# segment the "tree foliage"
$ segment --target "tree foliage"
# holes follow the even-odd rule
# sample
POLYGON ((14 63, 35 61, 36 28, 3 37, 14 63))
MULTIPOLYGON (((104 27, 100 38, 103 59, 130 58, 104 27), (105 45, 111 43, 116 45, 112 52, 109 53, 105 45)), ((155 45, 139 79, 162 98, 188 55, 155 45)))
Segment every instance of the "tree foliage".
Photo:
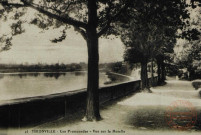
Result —
MULTIPOLYGON (((122 40, 126 46, 128 51, 130 52, 130 49, 135 50, 134 54, 138 53, 137 54, 136 56, 143 56, 148 57, 155 56, 158 54, 163 53, 168 51, 166 50, 171 50, 172 52, 173 45, 176 41, 177 35, 176 36, 177 29, 182 28, 184 24, 182 20, 181 21, 181 17, 182 15, 184 19, 185 18, 189 17, 185 9, 186 5, 184 2, 167 0, 168 1, 153 0, 151 1, 145 0, 137 3, 141 5, 140 6, 135 5, 133 6, 138 6, 132 9, 131 20, 126 24, 121 24, 122 28, 121 35, 122 40)), ((142 57, 132 57, 138 59, 142 57)), ((128 54, 130 53, 124 53, 126 54, 124 55, 128 54)))
POLYGON ((183 46, 182 52, 181 50, 176 56, 175 63, 180 66, 179 67, 180 69, 185 68, 186 68, 189 73, 190 73, 189 75, 189 79, 194 79, 199 78, 199 77, 201 74, 201 44, 200 40, 198 40, 194 41, 186 42, 183 46))
POLYGON ((194 79, 201 75, 201 41, 200 43, 201 37, 201 19, 200 15, 201 11, 200 3, 198 1, 194 3, 194 8, 187 8, 190 17, 184 20, 185 24, 186 24, 182 32, 185 39, 181 40, 181 39, 179 40, 184 41, 179 43, 178 44, 177 46, 180 51, 175 53, 175 63, 181 68, 186 68, 190 74, 189 75, 189 79, 194 79))
MULTIPOLYGON (((3 9, 0 11, 5 14, 1 15, 1 17, 4 17, 6 21, 7 19, 7 13, 14 12, 15 12, 14 18, 19 20, 21 16, 25 14, 28 7, 29 7, 36 10, 37 11, 34 18, 27 23, 29 23, 37 25, 40 28, 44 29, 48 29, 48 27, 53 26, 56 28, 65 25, 70 25, 74 27, 77 32, 81 33, 84 38, 86 38, 86 31, 88 20, 88 8, 87 6, 88 0, 20 0, 20 2, 17 2, 17 0, 12 1, 2 0, 1 5, 2 3, 3 9), (20 11, 20 9, 22 10, 24 11, 20 11)), ((118 17, 124 12, 129 5, 129 0, 97 0, 97 21, 97 31, 98 37, 102 36, 103 34, 106 35, 111 34, 112 32, 113 23, 119 19, 118 17)))

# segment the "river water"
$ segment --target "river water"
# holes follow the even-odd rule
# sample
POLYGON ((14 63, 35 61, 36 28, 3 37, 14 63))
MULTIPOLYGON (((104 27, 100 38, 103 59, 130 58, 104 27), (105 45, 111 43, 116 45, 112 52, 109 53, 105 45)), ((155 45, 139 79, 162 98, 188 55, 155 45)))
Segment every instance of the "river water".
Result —
MULTIPOLYGON (((87 73, 85 72, 62 72, 58 73, 58 72, 53 73, 47 72, 35 72, 33 73, 1 73, 0 76, 0 101, 2 100, 19 99, 17 98, 31 97, 45 95, 64 92, 76 90, 84 88, 86 88, 87 84, 87 73)), ((117 80, 113 82, 111 80, 105 72, 100 72, 100 76, 99 81, 100 86, 104 86, 108 84, 120 82, 118 81, 128 81, 125 78, 117 80)))

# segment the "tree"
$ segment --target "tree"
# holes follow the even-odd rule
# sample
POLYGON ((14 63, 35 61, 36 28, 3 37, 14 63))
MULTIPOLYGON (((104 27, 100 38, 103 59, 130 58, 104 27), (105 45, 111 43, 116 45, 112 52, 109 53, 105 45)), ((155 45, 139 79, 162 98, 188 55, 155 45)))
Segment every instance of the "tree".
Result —
POLYGON ((198 79, 201 74, 201 44, 200 40, 195 40, 197 41, 192 41, 188 42, 183 45, 185 47, 177 54, 176 55, 175 63, 181 68, 186 68, 189 74, 188 77, 189 80, 198 79))
POLYGON ((156 50, 155 54, 154 58, 155 57, 157 64, 158 81, 158 85, 161 85, 165 83, 166 77, 165 78, 166 74, 166 70, 165 69, 166 65, 173 62, 174 47, 176 43, 177 33, 176 35, 178 27, 176 25, 175 27, 169 28, 167 28, 164 35, 166 36, 164 37, 162 43, 161 41, 162 46, 161 48, 156 50))
MULTIPOLYGON (((150 58, 155 58, 158 56, 163 56, 169 46, 175 43, 177 29, 182 27, 183 24, 180 16, 183 16, 183 18, 188 17, 188 16, 185 10, 186 3, 183 1, 173 0, 175 1, 169 0, 164 1, 158 0, 144 0, 139 2, 138 2, 130 12, 130 18, 129 23, 121 24, 121 38, 127 49, 125 53, 125 60, 132 62, 141 62, 141 71, 142 89, 148 89, 150 92, 149 88, 147 76, 147 63, 150 58)), ((158 57, 163 59, 164 61, 164 57, 158 57)), ((162 67, 164 70, 164 63, 162 67)), ((160 71, 158 76, 160 77, 160 71)), ((162 74, 164 75, 164 71, 162 74)))
POLYGON ((184 20, 185 24, 185 26, 182 32, 183 39, 179 39, 184 42, 177 43, 179 44, 175 47, 182 48, 179 52, 175 52, 175 63, 181 68, 187 68, 188 73, 189 71, 189 75, 188 77, 190 80, 198 78, 201 74, 200 68, 201 66, 200 60, 201 56, 201 41, 200 43, 201 35, 201 28, 200 30, 201 22, 200 12, 201 13, 200 3, 199 1, 195 1, 192 5, 193 8, 189 7, 187 9, 190 16, 190 17, 184 20))
MULTIPOLYGON (((90 121, 95 119, 98 120, 100 119, 99 106, 99 93, 98 95, 99 81, 98 65, 99 61, 98 44, 98 39, 103 35, 108 35, 112 33, 113 23, 118 20, 120 15, 125 12, 131 0, 38 0, 40 1, 34 0, 20 0, 20 2, 16 2, 5 0, 1 0, 0 4, 2 5, 7 12, 12 12, 13 8, 31 8, 39 12, 38 16, 33 20, 30 23, 38 25, 40 28, 45 29, 51 26, 55 25, 58 27, 62 25, 73 26, 75 30, 81 34, 86 41, 88 50, 88 70, 87 93, 87 99, 86 116, 86 120, 90 121), (44 15, 49 16, 46 19, 44 15)), ((65 32, 63 32, 62 36, 51 41, 53 42, 60 42, 65 39, 65 32)))
MULTIPOLYGON (((185 1, 185 6, 183 7, 184 13, 185 14, 181 14, 181 25, 175 25, 174 29, 169 29, 173 32, 169 32, 168 36, 169 38, 166 43, 170 40, 174 41, 168 45, 165 45, 165 49, 164 47, 162 51, 164 53, 159 53, 157 57, 156 57, 158 65, 158 84, 163 84, 165 80, 165 76, 166 72, 165 69, 165 65, 172 65, 172 64, 174 61, 174 48, 178 39, 186 39, 190 41, 195 40, 199 40, 200 30, 200 28, 196 27, 201 25, 199 25, 195 26, 194 24, 198 23, 197 21, 201 19, 199 19, 198 18, 200 15, 200 10, 198 11, 199 13, 195 14, 191 11, 200 9, 200 5, 200 1, 196 0, 193 0, 189 1, 185 1), (191 20, 192 16, 195 16, 196 14, 197 18, 197 19, 192 19, 191 20), (176 34, 176 38, 174 38, 175 32, 176 34), (169 36, 172 35, 174 36, 169 36)), ((175 19, 177 19, 176 17, 175 19)))

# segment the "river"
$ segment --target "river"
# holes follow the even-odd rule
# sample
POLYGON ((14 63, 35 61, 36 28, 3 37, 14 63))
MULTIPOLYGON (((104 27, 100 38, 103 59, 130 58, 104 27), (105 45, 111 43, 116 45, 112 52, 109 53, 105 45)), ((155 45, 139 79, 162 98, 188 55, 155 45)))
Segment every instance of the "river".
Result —
MULTIPOLYGON (((17 99, 21 98, 39 96, 47 95, 56 93, 60 93, 70 91, 86 88, 87 84, 87 73, 85 72, 33 72, 28 72, 24 73, 0 73, 0 101, 3 100, 17 99)), ((114 80, 114 76, 110 77, 104 72, 100 72, 99 76, 99 82, 100 86, 103 86, 120 82, 128 81, 129 79, 125 77, 115 77, 115 79, 114 80)))

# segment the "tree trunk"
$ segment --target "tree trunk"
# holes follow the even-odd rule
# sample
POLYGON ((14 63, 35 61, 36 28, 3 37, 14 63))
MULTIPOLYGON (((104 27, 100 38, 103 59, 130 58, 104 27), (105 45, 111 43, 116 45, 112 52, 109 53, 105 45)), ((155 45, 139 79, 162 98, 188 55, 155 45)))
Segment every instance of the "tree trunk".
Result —
POLYGON ((98 40, 97 36, 94 36, 93 32, 88 32, 88 36, 89 38, 87 42, 88 48, 88 75, 87 92, 87 100, 86 115, 86 119, 89 121, 95 120, 99 120, 100 119, 99 106, 99 94, 98 90, 99 86, 99 74, 98 65, 99 61, 98 46, 98 40))
POLYGON ((99 70, 98 66, 99 62, 98 41, 97 30, 96 32, 97 22, 97 8, 96 1, 94 0, 88 0, 88 13, 89 11, 88 18, 87 37, 88 56, 88 73, 87 92, 86 116, 85 117, 87 121, 100 120, 99 103, 99 90, 98 92, 99 86, 99 70))
POLYGON ((161 64, 160 60, 157 60, 157 70, 158 78, 158 82, 157 82, 159 86, 161 83, 161 64))
POLYGON ((163 59, 161 62, 161 82, 164 83, 166 79, 165 72, 165 64, 163 59))
POLYGON ((191 82, 194 78, 195 80, 195 71, 191 69, 189 71, 189 79, 191 82))
POLYGON ((154 86, 154 72, 153 74, 154 70, 153 67, 154 69, 153 61, 153 57, 151 60, 151 85, 154 86))
POLYGON ((147 60, 143 60, 141 63, 141 75, 142 89, 144 91, 146 90, 150 91, 149 86, 148 80, 147 67, 147 60))

